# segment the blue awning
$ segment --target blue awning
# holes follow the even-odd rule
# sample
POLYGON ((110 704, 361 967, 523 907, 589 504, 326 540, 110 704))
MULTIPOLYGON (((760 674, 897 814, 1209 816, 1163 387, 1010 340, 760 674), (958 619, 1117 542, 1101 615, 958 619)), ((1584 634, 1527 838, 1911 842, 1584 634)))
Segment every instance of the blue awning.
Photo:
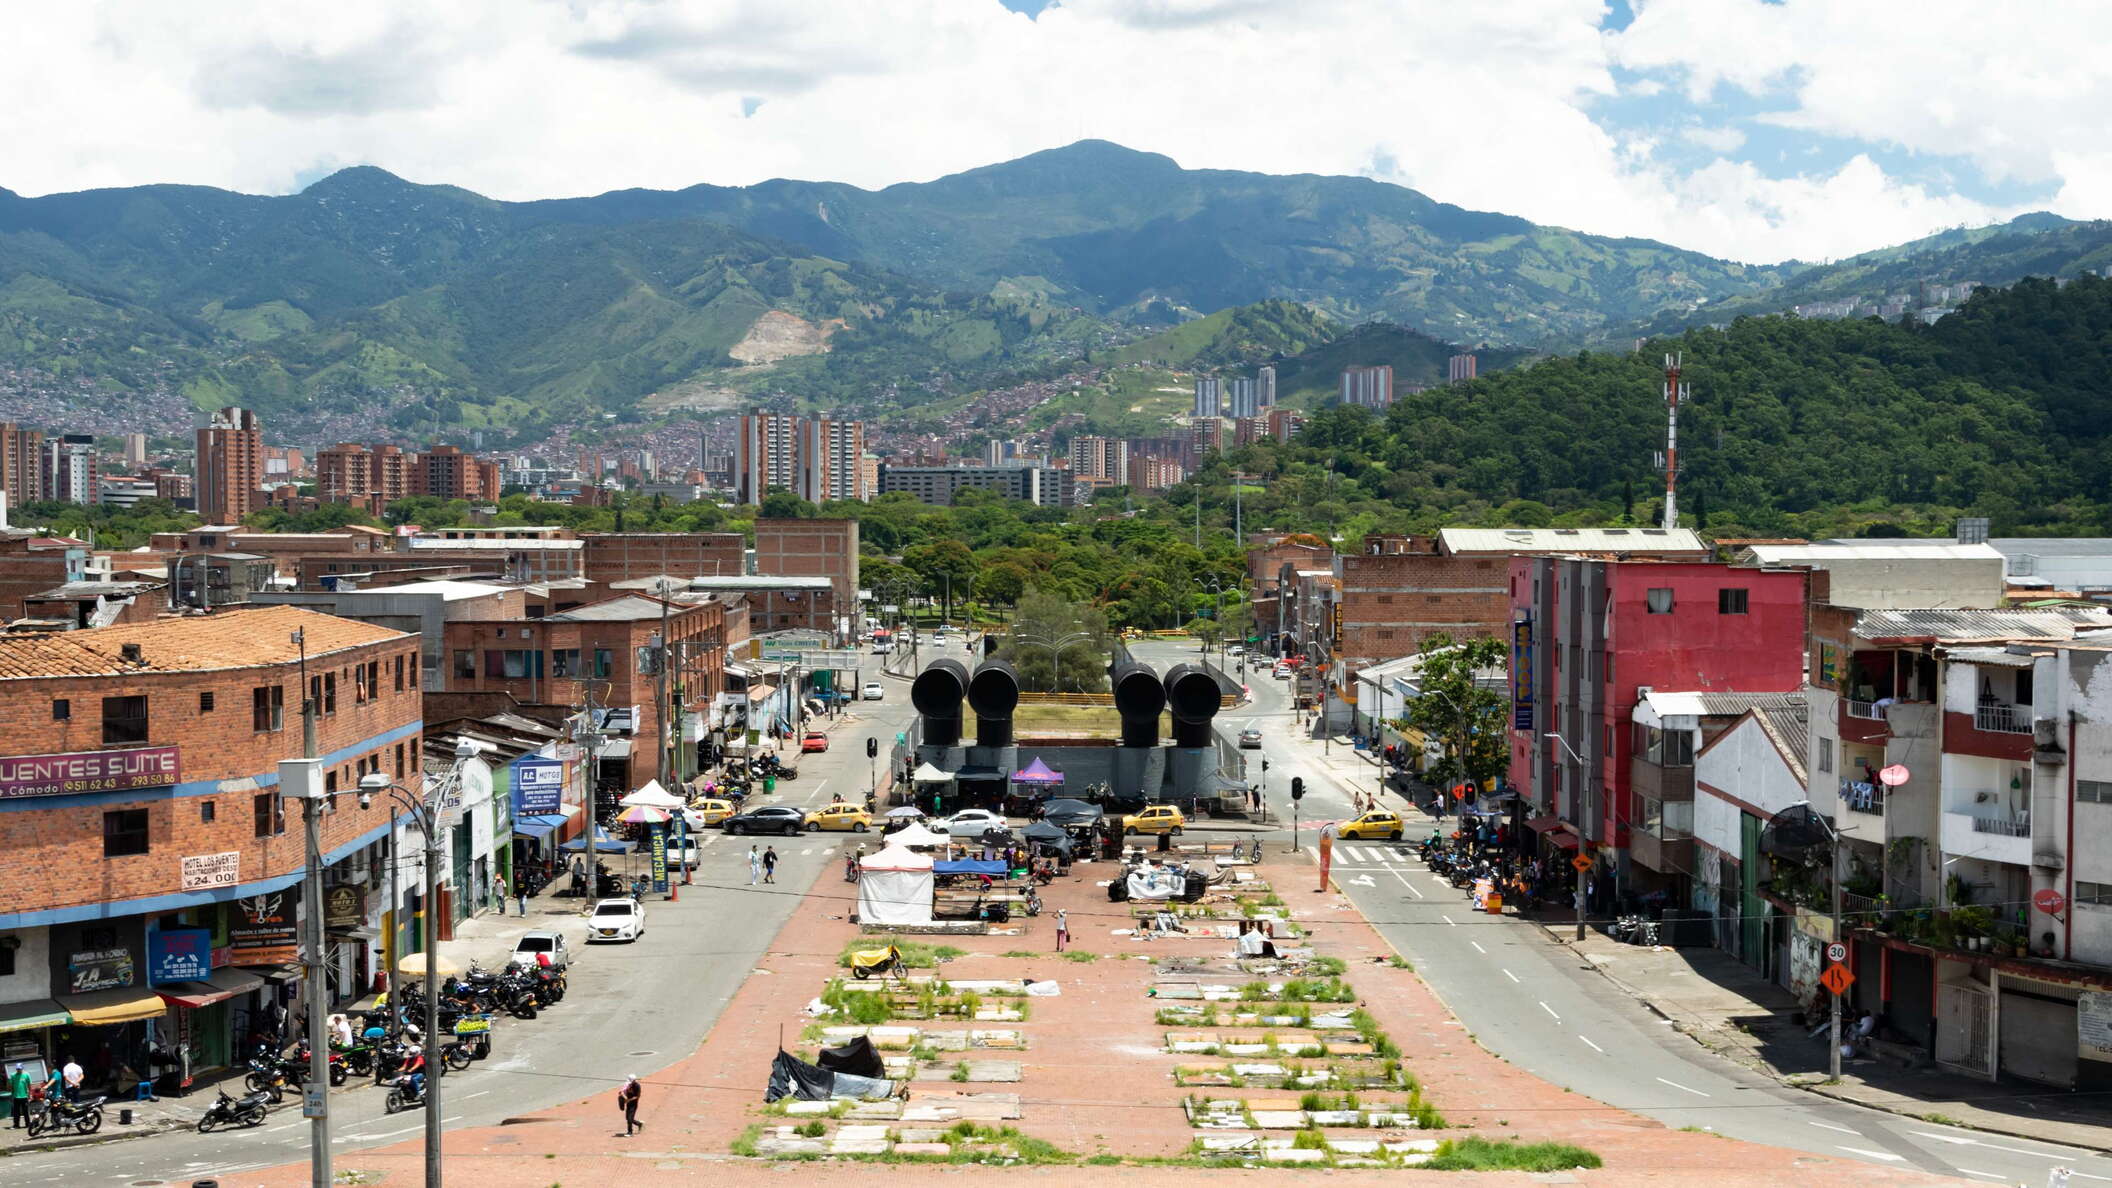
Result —
POLYGON ((1007 865, 1000 861, 976 860, 936 861, 932 868, 935 875, 965 874, 1002 876, 1008 873, 1007 865))
MULTIPOLYGON (((612 838, 603 828, 597 825, 593 830, 593 848, 599 853, 630 853, 633 848, 633 843, 612 838)), ((577 837, 562 844, 561 850, 568 853, 578 853, 588 849, 587 838, 577 837)))
POLYGON ((514 822, 513 835, 539 841, 546 838, 557 829, 558 825, 545 818, 532 816, 518 819, 514 822))

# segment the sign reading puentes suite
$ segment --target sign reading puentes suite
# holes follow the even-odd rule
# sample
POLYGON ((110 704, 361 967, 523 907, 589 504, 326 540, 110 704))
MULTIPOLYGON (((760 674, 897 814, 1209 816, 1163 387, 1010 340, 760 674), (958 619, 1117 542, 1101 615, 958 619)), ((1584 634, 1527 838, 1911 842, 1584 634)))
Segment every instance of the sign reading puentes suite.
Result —
POLYGON ((80 794, 165 786, 179 782, 179 746, 168 745, 105 751, 0 757, 0 799, 80 794))

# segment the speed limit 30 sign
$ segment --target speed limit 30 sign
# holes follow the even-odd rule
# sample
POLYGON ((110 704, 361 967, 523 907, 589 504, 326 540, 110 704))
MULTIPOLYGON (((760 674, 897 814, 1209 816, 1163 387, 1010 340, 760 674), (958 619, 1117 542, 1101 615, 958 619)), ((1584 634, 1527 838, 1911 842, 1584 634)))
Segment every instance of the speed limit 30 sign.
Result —
POLYGON ((1846 960, 1848 953, 1847 947, 1843 943, 1833 942, 1826 947, 1826 957, 1828 961, 1838 963, 1846 960))

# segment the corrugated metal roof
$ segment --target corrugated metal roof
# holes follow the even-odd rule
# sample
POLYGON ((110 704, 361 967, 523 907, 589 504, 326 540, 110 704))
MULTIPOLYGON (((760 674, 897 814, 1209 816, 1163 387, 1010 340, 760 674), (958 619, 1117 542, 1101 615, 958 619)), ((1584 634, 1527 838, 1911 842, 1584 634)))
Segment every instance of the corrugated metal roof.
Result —
POLYGON ((1806 703, 1802 692, 1760 692, 1668 691, 1652 689, 1643 700, 1660 716, 1733 717, 1761 707, 1801 707, 1806 703))
POLYGON ((1754 707, 1754 717, 1764 730, 1772 736, 1782 752, 1793 774, 1800 783, 1807 781, 1806 758, 1809 745, 1808 712, 1802 703, 1795 705, 1774 705, 1754 707))
POLYGON ((1480 528, 1443 528, 1438 532, 1441 551, 1450 553, 1473 552, 1708 552, 1708 547, 1692 529, 1618 528, 1581 528, 1577 529, 1531 528, 1488 529, 1480 528))
POLYGON ((1990 665, 2022 669, 2032 667, 2035 659, 2031 653, 2011 651, 2005 648, 1992 647, 1954 648, 1947 654, 1950 660, 1981 665, 1990 665))
POLYGON ((345 649, 406 637, 399 631, 288 606, 274 606, 45 635, 0 637, 0 678, 71 677, 238 668, 297 662, 302 651, 291 639, 293 631, 304 632, 307 656, 312 660, 345 649), (125 644, 139 644, 142 660, 133 663, 122 656, 125 644))
POLYGON ((1965 544, 1911 540, 1874 540, 1798 545, 1754 545, 1744 551, 1763 565, 1813 564, 1838 560, 2002 560, 2004 554, 1986 544, 1965 544))
POLYGON ((551 621, 636 621, 659 618, 671 611, 660 601, 635 595, 621 597, 548 616, 551 621))
POLYGON ((1958 643, 2045 640, 2062 641, 2072 639, 2079 628, 2112 626, 2112 612, 2088 608, 2068 607, 2027 610, 1972 609, 1873 611, 1862 614, 1854 633, 1863 640, 1929 640, 1958 643))

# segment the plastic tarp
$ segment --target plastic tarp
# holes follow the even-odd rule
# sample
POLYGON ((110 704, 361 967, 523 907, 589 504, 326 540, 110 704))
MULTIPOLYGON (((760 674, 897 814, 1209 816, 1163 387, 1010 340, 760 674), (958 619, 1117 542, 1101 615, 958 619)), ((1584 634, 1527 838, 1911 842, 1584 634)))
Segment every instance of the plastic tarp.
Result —
POLYGON ((167 1003, 159 994, 142 987, 123 989, 114 989, 60 997, 58 1001, 70 1013, 74 1024, 84 1026, 104 1026, 159 1017, 166 1013, 167 1003))
POLYGON ((831 1072, 884 1081, 886 1072, 883 1058, 867 1036, 856 1036, 838 1047, 821 1049, 817 1055, 816 1066, 831 1072))
POLYGON ((858 896, 858 916, 861 924, 890 925, 928 925, 933 921, 934 863, 929 857, 898 846, 891 846, 861 860, 858 896))
POLYGON ((992 860, 959 860, 938 862, 933 864, 933 873, 940 875, 988 875, 996 877, 1004 877, 1010 870, 1004 862, 992 860))
POLYGON ((1126 877, 1127 897, 1132 900, 1169 900, 1180 897, 1185 889, 1185 876, 1169 868, 1138 867, 1129 872, 1126 877))
POLYGON ((1015 772, 1011 778, 1014 783, 1041 785, 1063 784, 1064 779, 1063 775, 1050 769, 1038 756, 1030 764, 1027 768, 1015 772))
POLYGON ((1027 826, 1022 835, 1038 852, 1049 851, 1066 858, 1072 854, 1074 843, 1068 833, 1060 827, 1044 822, 1038 822, 1027 826))
POLYGON ((810 1101, 826 1101, 839 1098, 858 1100, 877 1100, 893 1096, 894 1086, 890 1081, 828 1070, 800 1060, 781 1049, 773 1061, 765 1094, 765 1102, 772 1103, 788 1097, 810 1101))

